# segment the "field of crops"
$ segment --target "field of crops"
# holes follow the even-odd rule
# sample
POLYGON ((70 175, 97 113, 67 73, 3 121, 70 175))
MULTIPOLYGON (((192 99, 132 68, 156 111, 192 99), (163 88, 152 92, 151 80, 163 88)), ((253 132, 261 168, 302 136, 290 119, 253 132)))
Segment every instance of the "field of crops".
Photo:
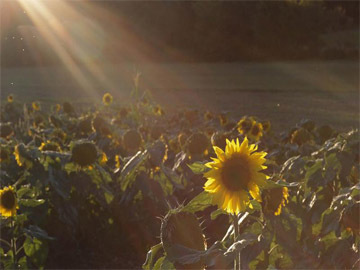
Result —
POLYGON ((272 128, 276 123, 250 115, 232 116, 207 109, 188 109, 169 112, 158 104, 148 92, 140 92, 135 82, 131 102, 125 105, 107 92, 97 104, 79 106, 67 101, 50 105, 36 100, 24 103, 11 94, 1 107, 0 141, 1 145, 1 180, 0 203, 1 225, 1 269, 36 269, 40 268, 69 269, 111 268, 118 269, 359 269, 360 228, 359 131, 354 129, 344 130, 310 120, 303 120, 289 128, 279 131, 272 128))

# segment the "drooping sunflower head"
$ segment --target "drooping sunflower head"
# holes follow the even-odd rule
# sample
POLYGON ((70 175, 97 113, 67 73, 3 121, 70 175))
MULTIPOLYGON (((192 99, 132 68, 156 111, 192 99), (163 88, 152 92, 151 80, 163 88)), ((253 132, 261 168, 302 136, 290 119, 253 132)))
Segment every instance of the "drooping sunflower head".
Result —
POLYGON ((32 168, 33 167, 33 163, 27 151, 27 149, 26 147, 22 142, 14 147, 14 153, 15 159, 19 167, 25 167, 28 169, 32 168))
POLYGON ((301 123, 301 127, 302 127, 310 132, 314 130, 316 126, 314 121, 306 119, 304 120, 302 120, 301 123))
POLYGON ((39 114, 40 115, 36 115, 34 118, 33 123, 33 127, 36 128, 40 128, 44 126, 44 118, 43 116, 39 114))
POLYGON ((38 101, 34 101, 33 103, 32 101, 32 107, 34 111, 40 111, 41 109, 40 103, 38 101))
POLYGON ((71 160, 82 167, 88 166, 94 163, 96 160, 98 156, 98 152, 96 147, 95 144, 89 141, 85 141, 79 140, 81 141, 76 142, 72 149, 72 153, 71 160))
POLYGON ((263 135, 263 127, 261 123, 255 122, 252 126, 249 132, 247 133, 250 139, 252 139, 254 141, 258 141, 263 135))
MULTIPOLYGON (((181 211, 181 209, 171 209, 162 221, 161 226, 161 232, 160 236, 163 247, 165 251, 169 256, 176 255, 171 253, 175 250, 171 248, 176 245, 181 245, 187 248, 193 249, 199 251, 204 251, 206 248, 206 241, 199 222, 197 218, 194 214, 187 212, 181 211)), ((176 269, 204 269, 204 260, 201 260, 193 264, 184 264, 180 265, 179 263, 175 262, 176 269)))
POLYGON ((10 157, 9 152, 6 148, 1 146, 0 151, 0 163, 7 162, 9 161, 10 157))
POLYGON ((122 139, 124 147, 128 150, 132 151, 135 150, 139 149, 142 143, 142 138, 140 134, 137 130, 131 129, 133 130, 129 130, 124 134, 122 139))
POLYGON ((200 132, 196 133, 195 133, 190 136, 187 141, 187 149, 189 153, 191 156, 195 156, 204 154, 207 149, 209 145, 209 140, 207 136, 203 133, 200 132))
POLYGON ((328 125, 324 125, 317 128, 317 133, 322 142, 324 142, 329 139, 333 137, 334 133, 335 133, 332 127, 328 125))
POLYGON ((226 146, 226 140, 229 136, 229 134, 222 132, 216 131, 218 132, 213 133, 211 137, 211 142, 212 146, 216 146, 222 149, 224 149, 226 146))
POLYGON ((7 98, 8 103, 12 103, 14 100, 14 98, 12 94, 9 94, 7 98))
POLYGON ((253 126, 254 120, 250 117, 245 116, 241 118, 237 124, 238 130, 240 134, 244 135, 248 132, 249 132, 252 126, 253 126))
POLYGON ((69 115, 74 114, 75 111, 74 108, 71 103, 67 102, 64 102, 62 108, 63 106, 63 112, 69 115))
POLYGON ((0 137, 3 138, 7 139, 11 137, 12 136, 14 132, 12 127, 10 123, 0 123, 0 137))
POLYGON ((113 96, 109 93, 105 93, 102 99, 103 102, 105 106, 109 106, 113 101, 113 96))
POLYGON ((264 213, 268 215, 273 215, 277 216, 281 214, 282 207, 284 207, 288 201, 288 196, 289 196, 287 187, 276 187, 278 188, 266 189, 262 192, 262 208, 264 213))
POLYGON ((61 105, 60 104, 56 104, 52 107, 53 111, 53 112, 58 113, 59 113, 61 109, 61 105))
POLYGON ((18 205, 17 201, 16 194, 12 186, 10 186, 4 188, 0 190, 0 214, 5 217, 9 217, 17 215, 16 214, 16 210, 18 209, 18 205))
POLYGON ((294 144, 298 144, 299 146, 303 144, 307 143, 311 141, 313 137, 312 134, 305 129, 304 128, 300 128, 296 130, 291 134, 291 137, 290 142, 294 144))
POLYGON ((78 123, 78 130, 80 133, 81 134, 88 134, 93 132, 94 130, 93 131, 92 121, 91 117, 82 117, 78 123))
POLYGON ((269 132, 271 128, 271 124, 270 121, 263 121, 261 122, 263 129, 263 130, 266 134, 267 133, 269 132))
POLYGON ((213 203, 215 203, 222 209, 229 213, 238 213, 245 210, 249 202, 248 192, 256 201, 261 201, 260 190, 266 183, 267 176, 261 171, 267 167, 263 165, 265 161, 266 152, 256 152, 257 146, 248 144, 248 140, 246 137, 240 145, 239 140, 226 141, 226 146, 224 151, 218 147, 214 146, 214 148, 217 158, 211 158, 214 160, 205 165, 211 169, 203 175, 208 179, 204 186, 204 190, 213 194, 213 203))
POLYGON ((228 118, 226 114, 225 113, 221 113, 220 115, 219 113, 219 120, 221 125, 224 126, 228 123, 228 118))

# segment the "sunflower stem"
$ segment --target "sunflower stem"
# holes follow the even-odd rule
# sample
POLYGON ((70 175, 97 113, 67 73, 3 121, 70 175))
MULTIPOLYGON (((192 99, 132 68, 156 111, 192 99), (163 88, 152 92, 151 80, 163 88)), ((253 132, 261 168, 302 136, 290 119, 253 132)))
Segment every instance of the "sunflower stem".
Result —
POLYGON ((13 254, 13 263, 15 267, 17 263, 16 256, 17 253, 16 248, 16 238, 14 236, 15 223, 13 218, 11 218, 11 223, 12 233, 13 235, 11 239, 11 247, 13 254))
MULTIPOLYGON (((238 216, 235 214, 233 214, 232 217, 233 217, 234 235, 234 243, 236 242, 239 235, 239 229, 238 220, 238 216)), ((235 252, 234 265, 234 270, 241 270, 240 257, 240 251, 236 250, 235 252)))

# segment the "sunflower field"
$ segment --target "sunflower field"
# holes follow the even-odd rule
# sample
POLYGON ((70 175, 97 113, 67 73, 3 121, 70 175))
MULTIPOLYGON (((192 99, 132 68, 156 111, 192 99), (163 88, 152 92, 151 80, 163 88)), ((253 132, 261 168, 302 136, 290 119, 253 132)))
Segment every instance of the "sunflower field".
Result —
POLYGON ((104 95, 101 104, 48 103, 36 101, 24 104, 11 95, 2 102, 0 132, 1 188, 0 192, 1 244, 0 253, 2 269, 83 269, 92 268, 135 269, 360 269, 359 253, 360 233, 359 130, 339 131, 328 125, 318 125, 310 120, 305 120, 282 132, 275 132, 270 121, 248 115, 236 120, 223 113, 188 109, 169 114, 153 100, 149 92, 140 93, 135 86, 132 103, 121 107, 109 92, 104 95))

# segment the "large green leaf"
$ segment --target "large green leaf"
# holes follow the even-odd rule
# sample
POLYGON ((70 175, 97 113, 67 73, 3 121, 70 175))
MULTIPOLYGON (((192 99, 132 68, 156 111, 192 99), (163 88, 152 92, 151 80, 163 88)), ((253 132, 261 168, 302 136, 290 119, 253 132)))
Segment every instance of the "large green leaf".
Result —
POLYGON ((210 193, 203 191, 189 202, 183 209, 183 211, 194 213, 198 211, 201 211, 208 207, 212 205, 212 196, 210 193))
POLYGON ((205 163, 207 162, 195 162, 191 164, 188 164, 188 166, 192 171, 195 174, 202 174, 208 171, 209 169, 209 168, 205 166, 205 163))
POLYGON ((24 243, 24 251, 26 255, 30 258, 31 262, 40 268, 40 267, 44 266, 45 263, 48 255, 48 245, 46 241, 35 238, 27 237, 24 243))
POLYGON ((151 247, 147 254, 146 259, 143 265, 142 264, 143 269, 148 270, 149 270, 153 269, 154 261, 159 252, 163 249, 161 243, 160 243, 156 245, 152 247, 151 247))

